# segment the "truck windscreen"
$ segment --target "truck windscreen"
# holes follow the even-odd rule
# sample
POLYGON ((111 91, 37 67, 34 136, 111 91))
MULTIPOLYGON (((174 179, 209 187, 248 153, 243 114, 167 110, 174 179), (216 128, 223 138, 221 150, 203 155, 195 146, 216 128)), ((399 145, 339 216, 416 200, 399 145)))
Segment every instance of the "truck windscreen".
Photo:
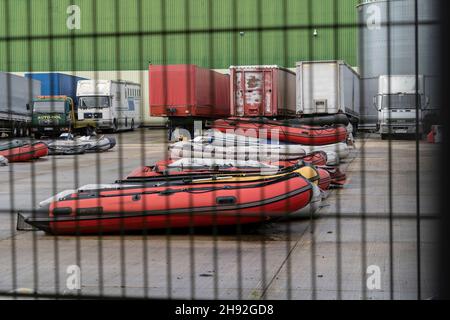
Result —
POLYGON ((65 102, 57 101, 59 102, 44 101, 40 101, 38 102, 34 102, 33 111, 37 113, 54 113, 52 112, 59 113, 64 113, 65 111, 65 102))
POLYGON ((109 97, 103 96, 94 96, 92 97, 80 97, 79 100, 79 108, 85 109, 88 108, 106 108, 110 107, 110 101, 109 97))
MULTIPOLYGON (((393 95, 387 95, 383 96, 382 101, 382 108, 385 109, 415 109, 416 107, 416 95, 414 94, 404 94, 400 95, 396 94, 391 94, 393 95)), ((420 98, 418 103, 422 104, 421 98, 420 98)), ((420 109, 420 104, 419 107, 420 109)))

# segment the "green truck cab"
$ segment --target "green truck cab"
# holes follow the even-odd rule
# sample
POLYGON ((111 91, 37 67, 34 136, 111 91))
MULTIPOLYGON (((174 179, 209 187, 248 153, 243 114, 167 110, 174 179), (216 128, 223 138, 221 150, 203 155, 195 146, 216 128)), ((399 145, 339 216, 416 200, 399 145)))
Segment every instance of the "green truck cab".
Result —
POLYGON ((32 101, 32 131, 36 139, 38 139, 43 136, 58 136, 63 133, 68 132, 89 135, 95 129, 96 125, 95 121, 78 121, 74 102, 72 98, 67 96, 40 96, 32 101))

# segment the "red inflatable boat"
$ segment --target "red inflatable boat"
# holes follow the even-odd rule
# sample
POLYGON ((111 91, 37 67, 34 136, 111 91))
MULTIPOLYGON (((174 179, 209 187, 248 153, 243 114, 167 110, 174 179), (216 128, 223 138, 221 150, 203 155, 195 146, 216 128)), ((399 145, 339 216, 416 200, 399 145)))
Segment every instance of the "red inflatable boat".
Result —
POLYGON ((320 189, 324 190, 328 190, 330 188, 331 182, 331 177, 330 173, 326 170, 322 168, 317 168, 317 170, 320 176, 319 181, 319 185, 320 189))
POLYGON ((47 144, 46 144, 42 142, 32 143, 33 159, 36 159, 47 156, 49 151, 47 144))
POLYGON ((118 189, 107 189, 93 190, 72 194, 60 200, 49 204, 48 211, 42 211, 32 217, 25 218, 25 222, 40 229, 52 234, 78 234, 111 233, 149 229, 204 227, 243 224, 262 222, 273 217, 281 217, 287 214, 297 212, 310 203, 313 193, 312 184, 295 172, 281 177, 265 181, 249 182, 238 182, 191 185, 178 185, 167 187, 122 187, 118 189))
POLYGON ((305 145, 324 145, 333 144, 346 141, 347 137, 347 131, 345 126, 341 125, 337 125, 321 127, 304 125, 295 125, 288 126, 282 122, 272 121, 261 121, 244 118, 231 118, 227 119, 215 120, 212 127, 224 133, 234 130, 233 133, 235 134, 253 137, 263 139, 273 139, 278 133, 278 140, 305 145))
POLYGON ((46 144, 42 142, 39 142, 31 144, 16 140, 1 145, 0 151, 0 155, 1 155, 8 159, 9 162, 24 162, 46 156, 48 153, 48 148, 46 144))
MULTIPOLYGON (((139 167, 132 171, 125 179, 129 180, 146 178, 151 177, 171 176, 190 175, 196 173, 200 174, 205 173, 211 174, 212 168, 205 169, 171 168, 167 167, 176 160, 162 160, 157 162, 152 166, 139 167)), ((326 165, 327 159, 326 153, 322 151, 317 151, 305 156, 300 159, 306 164, 317 166, 322 166, 326 165)), ((235 168, 232 167, 228 168, 218 168, 214 171, 219 171, 222 173, 244 172, 249 173, 257 173, 261 171, 261 169, 253 168, 235 168)), ((265 164, 273 165, 285 168, 297 165, 300 160, 293 160, 289 161, 288 160, 269 163, 265 164)))

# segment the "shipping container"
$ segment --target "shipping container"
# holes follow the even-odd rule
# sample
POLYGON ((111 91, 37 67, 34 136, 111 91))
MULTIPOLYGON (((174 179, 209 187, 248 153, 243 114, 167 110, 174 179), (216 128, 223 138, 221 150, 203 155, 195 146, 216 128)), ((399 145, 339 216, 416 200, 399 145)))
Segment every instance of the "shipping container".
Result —
POLYGON ((297 114, 302 116, 326 114, 333 114, 342 113, 347 114, 353 124, 357 124, 359 120, 360 108, 360 78, 358 73, 349 65, 343 61, 306 61, 298 62, 296 66, 297 74, 297 114))
POLYGON ((220 73, 212 70, 201 68, 195 65, 149 65, 149 103, 151 116, 162 117, 168 117, 168 136, 169 140, 177 140, 184 137, 189 139, 200 133, 209 120, 226 117, 230 117, 229 86, 229 75, 220 73))
POLYGON ((30 131, 31 115, 31 111, 30 104, 33 99, 41 94, 41 84, 39 81, 31 80, 27 78, 11 74, 0 72, 0 134, 5 133, 11 136, 24 136, 29 135, 30 131))
POLYGON ((149 89, 150 95, 149 99, 151 116, 178 117, 195 117, 216 118, 225 117, 230 115, 229 97, 229 76, 193 65, 173 65, 161 66, 151 65, 149 68, 149 89))
POLYGON ((79 77, 61 73, 26 73, 25 77, 32 79, 37 80, 41 82, 41 96, 66 96, 72 98, 75 104, 77 104, 76 94, 77 86, 77 82, 81 80, 88 80, 85 78, 79 77))
POLYGON ((295 116, 296 110, 295 77, 295 73, 287 69, 276 66, 231 66, 230 69, 231 105, 231 112, 233 116, 242 117, 257 117, 261 116, 274 117, 284 117, 295 116))

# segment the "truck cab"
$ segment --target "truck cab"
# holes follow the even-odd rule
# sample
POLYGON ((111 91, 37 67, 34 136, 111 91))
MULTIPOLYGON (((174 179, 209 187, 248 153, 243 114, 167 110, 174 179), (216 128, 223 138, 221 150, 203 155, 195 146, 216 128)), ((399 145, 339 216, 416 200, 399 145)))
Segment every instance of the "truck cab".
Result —
POLYGON ((87 130, 95 127, 95 123, 86 123, 80 124, 77 120, 76 112, 74 102, 72 98, 67 96, 40 96, 33 100, 32 107, 32 131, 37 139, 43 136, 59 136, 61 133, 77 131, 84 129, 87 130))
POLYGON ((419 135, 423 135, 422 118, 422 110, 428 105, 428 99, 424 94, 422 88, 423 77, 419 77, 419 87, 416 91, 416 75, 409 76, 381 76, 379 83, 379 93, 374 99, 374 104, 378 111, 378 125, 382 140, 392 136, 415 136, 417 119, 419 120, 419 135))

